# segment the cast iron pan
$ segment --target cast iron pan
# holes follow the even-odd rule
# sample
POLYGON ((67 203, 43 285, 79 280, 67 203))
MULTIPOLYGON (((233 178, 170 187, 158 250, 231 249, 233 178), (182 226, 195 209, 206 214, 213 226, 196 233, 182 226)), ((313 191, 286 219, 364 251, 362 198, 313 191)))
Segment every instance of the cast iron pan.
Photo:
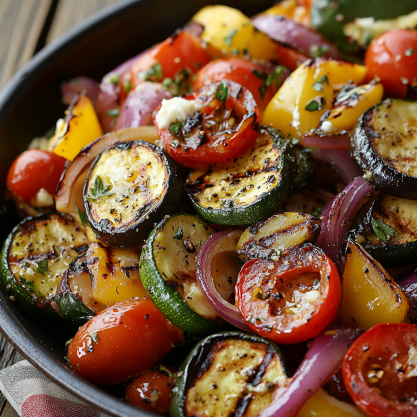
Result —
MULTIPOLYGON (((86 75, 98 80, 118 64, 156 43, 162 41, 191 18, 193 14, 205 5, 216 2, 205 0, 131 0, 121 2, 95 15, 43 49, 22 69, 13 77, 0 94, 0 180, 3 185, 7 170, 14 158, 25 149, 31 139, 44 133, 62 116, 65 109, 60 100, 59 86, 62 81, 81 75, 86 75)), ((129 405, 118 398, 123 396, 123 392, 114 391, 110 394, 77 376, 63 363, 65 342, 75 334, 76 328, 71 325, 53 325, 32 319, 19 310, 6 295, 0 292, 0 321, 1 331, 14 346, 37 368, 55 382, 81 399, 108 414, 116 417, 153 416, 157 415, 129 405)), ((251 16, 271 6, 271 0, 230 0, 221 2, 240 9, 246 14, 251 16)))

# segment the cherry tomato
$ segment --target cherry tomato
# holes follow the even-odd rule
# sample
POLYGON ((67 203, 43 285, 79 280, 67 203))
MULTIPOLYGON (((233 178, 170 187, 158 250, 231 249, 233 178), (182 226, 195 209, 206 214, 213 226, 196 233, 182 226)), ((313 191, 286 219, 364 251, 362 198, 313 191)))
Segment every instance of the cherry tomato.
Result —
POLYGON ((341 290, 341 284, 339 275, 335 266, 322 250, 309 244, 288 250, 277 262, 259 259, 250 261, 245 264, 239 274, 236 286, 236 303, 243 317, 251 329, 262 336, 279 343, 292 344, 310 339, 322 331, 335 317, 340 300, 341 290))
POLYGON ((345 356, 342 369, 343 376, 346 388, 354 401, 367 415, 381 417, 409 416, 413 417, 417 416, 417 408, 416 404, 417 398, 417 326, 412 324, 380 324, 373 327, 356 340, 345 356))
POLYGON ((309 58, 301 53, 291 48, 286 47, 279 44, 277 44, 276 47, 278 59, 280 63, 288 68, 289 70, 294 71, 298 66, 309 58))
POLYGON ((11 190, 13 194, 23 199, 25 202, 30 203, 31 199, 36 197, 40 189, 44 189, 50 194, 54 195, 61 176, 65 168, 66 159, 51 152, 37 149, 26 150, 16 158, 8 172, 6 183, 7 187, 11 190))
POLYGON ((194 90, 198 90, 204 86, 213 82, 219 82, 224 79, 233 81, 247 88, 252 94, 259 107, 264 109, 277 90, 277 86, 273 83, 267 85, 268 76, 260 66, 245 60, 237 58, 230 58, 228 59, 221 59, 213 61, 204 66, 197 74, 194 83, 194 90))
POLYGON ((175 385, 175 376, 169 375, 163 371, 147 370, 133 381, 126 387, 125 396, 126 401, 144 409, 160 414, 168 415, 171 403, 171 391, 175 385))
POLYGON ((193 116, 189 117, 183 122, 174 122, 168 127, 159 127, 154 115, 154 122, 160 137, 172 158, 183 166, 197 168, 207 168, 216 163, 221 164, 232 160, 241 155, 253 145, 258 135, 257 124, 260 119, 260 113, 252 94, 244 87, 232 81, 224 80, 220 83, 215 83, 204 87, 198 91, 187 96, 185 100, 193 100, 202 107, 201 111, 197 111, 193 116))
POLYGON ((172 85, 177 91, 173 92, 177 94, 186 94, 192 82, 192 74, 196 72, 210 61, 210 57, 202 47, 199 40, 194 35, 184 32, 179 32, 152 48, 146 53, 140 56, 137 61, 133 64, 129 72, 125 73, 119 80, 121 87, 120 92, 121 102, 124 101, 129 91, 133 90, 140 83, 144 81, 165 82, 170 78, 172 81, 172 85))
POLYGON ((365 56, 365 64, 368 69, 367 78, 369 80, 377 76, 381 79, 384 87, 386 96, 397 97, 402 98, 407 96, 409 89, 417 84, 417 31, 405 29, 394 29, 387 32, 371 42, 365 56))
POLYGON ((171 349, 172 345, 181 341, 183 337, 183 332, 166 318, 156 307, 148 297, 138 300, 131 300, 118 303, 104 310, 80 328, 69 346, 68 356, 72 369, 78 374, 92 382, 101 385, 117 384, 135 377, 154 364, 166 353, 171 349))

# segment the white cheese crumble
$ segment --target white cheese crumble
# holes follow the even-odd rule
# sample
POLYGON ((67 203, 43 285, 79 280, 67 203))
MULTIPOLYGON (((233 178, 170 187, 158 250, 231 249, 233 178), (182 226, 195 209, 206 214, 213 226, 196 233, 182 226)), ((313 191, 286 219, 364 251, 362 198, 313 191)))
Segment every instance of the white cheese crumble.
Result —
POLYGON ((192 100, 187 100, 183 98, 179 97, 174 97, 174 98, 167 100, 166 99, 162 100, 162 104, 160 109, 156 116, 156 121, 160 129, 167 128, 175 121, 184 122, 188 117, 193 115, 202 108, 202 104, 196 101, 192 100))
POLYGON ((417 351, 414 346, 411 346, 408 352, 408 361, 407 359, 406 365, 408 365, 407 370, 405 376, 406 379, 417 376, 417 351))
POLYGON ((304 294, 304 299, 311 304, 315 301, 317 300, 317 299, 320 295, 320 291, 316 290, 311 290, 304 294))
POLYGON ((334 128, 332 122, 330 121, 324 121, 321 126, 321 130, 326 133, 330 133, 333 132, 334 128))
POLYGON ((293 119, 291 123, 290 121, 290 125, 296 129, 300 126, 300 118, 299 107, 297 104, 293 110, 292 115, 293 119))
POLYGON ((38 207, 49 207, 54 205, 54 200, 52 195, 47 192, 44 188, 41 188, 38 192, 36 197, 36 201, 35 206, 38 207))

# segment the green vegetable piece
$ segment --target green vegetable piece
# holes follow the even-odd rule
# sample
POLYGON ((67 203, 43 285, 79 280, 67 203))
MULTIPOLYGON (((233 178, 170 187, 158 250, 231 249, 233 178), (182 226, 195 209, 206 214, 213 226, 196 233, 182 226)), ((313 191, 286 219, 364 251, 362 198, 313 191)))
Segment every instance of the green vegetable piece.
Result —
POLYGON ((181 227, 182 226, 178 226, 178 230, 177 231, 172 237, 172 239, 181 240, 183 240, 183 231, 181 227))
POLYGON ((86 226, 87 221, 86 214, 79 209, 78 206, 76 206, 77 212, 79 216, 81 222, 84 227, 86 226))
POLYGON ((39 260, 37 264, 37 268, 36 272, 37 272, 44 276, 46 271, 48 270, 48 261, 46 260, 39 260))
POLYGON ((171 123, 168 129, 169 129, 169 131, 175 135, 177 135, 180 131, 182 127, 182 122, 175 122, 171 123))
POLYGON ((324 99, 323 97, 317 97, 309 101, 305 107, 305 110, 312 112, 314 111, 321 110, 323 109, 324 99))
POLYGON ((117 108, 112 109, 108 110, 105 114, 109 116, 111 116, 115 118, 117 118, 119 116, 120 110, 117 108))
POLYGON ((230 47, 232 44, 232 40, 234 36, 235 36, 238 31, 237 29, 233 29, 224 39, 226 45, 230 47))
POLYGON ((151 68, 146 71, 142 71, 138 72, 138 77, 145 81, 157 81, 162 79, 163 77, 163 72, 162 67, 160 63, 156 63, 151 66, 151 68))
POLYGON ((229 91, 228 90, 227 84, 225 80, 222 80, 216 91, 215 98, 219 100, 224 106, 226 101, 227 100, 229 91))
POLYGON ((323 88, 324 83, 328 83, 326 84, 329 85, 328 77, 325 75, 323 75, 318 81, 313 84, 312 88, 316 91, 321 92, 323 88))
POLYGON ((125 79, 123 82, 123 86, 126 92, 128 93, 130 91, 131 87, 131 81, 129 79, 125 79))
POLYGON ((372 219, 371 223, 374 231, 378 238, 383 241, 386 242, 389 240, 389 236, 395 236, 399 233, 396 230, 382 222, 382 221, 374 219, 372 219))
POLYGON ((285 70, 285 67, 283 66, 277 66, 274 70, 267 78, 265 82, 265 83, 267 87, 273 84, 274 82, 277 87, 281 84, 281 82, 282 76, 285 70))
POLYGON ((416 51, 412 48, 409 48, 409 49, 405 51, 405 55, 408 56, 412 56, 415 52, 416 51))
MULTIPOLYGON (((41 297, 41 295, 36 289, 33 282, 27 280, 20 276, 19 277, 20 282, 22 285, 27 291, 35 293, 38 297, 41 297)), ((44 275, 43 273, 42 275, 44 275)))
POLYGON ((106 197, 114 195, 115 194, 110 192, 112 186, 108 184, 104 184, 102 180, 98 175, 95 180, 94 186, 90 188, 90 192, 87 197, 90 200, 97 200, 101 198, 102 197, 106 197))
POLYGON ((120 75, 116 74, 112 74, 114 75, 109 76, 106 81, 109 81, 107 82, 114 84, 112 85, 117 85, 119 81, 120 77, 120 75))

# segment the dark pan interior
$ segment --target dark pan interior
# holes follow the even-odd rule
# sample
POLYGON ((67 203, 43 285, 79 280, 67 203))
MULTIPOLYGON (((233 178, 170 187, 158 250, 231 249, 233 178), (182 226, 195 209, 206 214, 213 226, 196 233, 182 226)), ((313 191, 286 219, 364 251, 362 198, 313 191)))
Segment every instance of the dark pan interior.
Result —
MULTIPOLYGON (((177 28, 185 24, 198 9, 213 2, 205 0, 138 0, 134 1, 123 1, 99 13, 73 29, 38 53, 23 69, 18 72, 0 93, 0 179, 3 183, 9 166, 15 157, 26 148, 31 139, 44 133, 62 116, 65 108, 60 101, 59 85, 64 80, 80 75, 90 76, 98 80, 115 66, 155 43, 163 40, 177 28)), ((113 416, 150 416, 155 415, 129 405, 117 398, 123 394, 116 391, 111 395, 76 376, 63 364, 65 342, 75 334, 76 328, 69 324, 54 325, 30 318, 18 309, 4 293, 0 293, 0 321, 1 331, 30 362, 53 380, 78 397, 113 416)), ((221 3, 238 8, 250 16, 271 6, 272 0, 230 0, 221 3)))

